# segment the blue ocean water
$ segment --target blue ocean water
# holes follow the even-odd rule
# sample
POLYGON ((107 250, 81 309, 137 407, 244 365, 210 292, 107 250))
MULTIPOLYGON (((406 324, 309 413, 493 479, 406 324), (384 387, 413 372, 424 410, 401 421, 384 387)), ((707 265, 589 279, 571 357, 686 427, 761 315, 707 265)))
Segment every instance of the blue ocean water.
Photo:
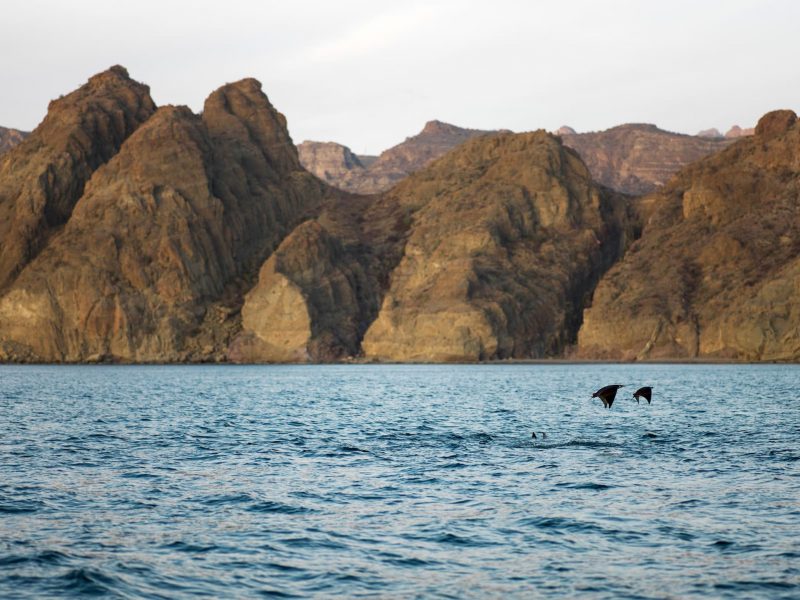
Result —
POLYGON ((800 367, 788 365, 555 365, 393 366, 0 366, 0 598, 29 598, 92 595, 127 598, 237 597, 428 597, 765 598, 800 598, 800 367), (607 383, 626 383, 610 411, 588 396, 607 383), (654 386, 653 404, 637 404, 629 394, 645 383, 654 386))

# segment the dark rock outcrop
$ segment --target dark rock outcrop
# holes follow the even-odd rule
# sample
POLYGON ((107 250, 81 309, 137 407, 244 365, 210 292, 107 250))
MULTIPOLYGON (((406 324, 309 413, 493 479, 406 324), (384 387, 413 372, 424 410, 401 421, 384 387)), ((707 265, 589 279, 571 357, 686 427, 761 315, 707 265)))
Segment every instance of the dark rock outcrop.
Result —
POLYGON ((132 80, 124 68, 116 66, 93 77, 82 87, 70 94, 50 103, 48 115, 30 136, 16 148, 0 157, 0 290, 8 286, 24 266, 37 254, 52 232, 67 221, 87 182, 95 170, 116 154, 122 144, 155 110, 148 87, 132 80))
POLYGON ((649 199, 654 211, 641 237, 600 282, 580 331, 578 352, 583 357, 626 359, 647 359, 701 357, 753 360, 800 360, 800 193, 800 124, 792 111, 775 111, 761 118, 754 136, 742 139, 724 151, 684 168, 667 186, 649 199))

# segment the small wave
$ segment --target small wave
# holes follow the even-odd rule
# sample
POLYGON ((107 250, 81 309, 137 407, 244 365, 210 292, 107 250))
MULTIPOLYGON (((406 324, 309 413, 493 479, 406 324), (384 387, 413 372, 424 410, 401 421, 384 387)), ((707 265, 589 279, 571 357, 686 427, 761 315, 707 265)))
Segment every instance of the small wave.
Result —
POLYGON ((43 502, 36 500, 7 500, 5 501, 0 501, 0 514, 16 514, 33 513, 38 511, 45 507, 43 502))
POLYGON ((160 546, 163 548, 173 550, 178 552, 195 553, 203 553, 213 551, 219 547, 213 544, 208 545, 194 544, 181 541, 176 541, 160 546))
POLYGON ((54 550, 47 550, 29 555, 11 554, 10 555, 0 556, 0 566, 7 566, 25 564, 32 564, 44 566, 47 565, 58 565, 63 564, 71 558, 68 555, 54 550))
POLYGON ((248 512, 269 513, 296 514, 306 514, 316 512, 312 509, 300 506, 293 506, 273 501, 260 501, 247 508, 248 512))
POLYGON ((206 497, 200 500, 201 503, 211 506, 230 504, 237 504, 251 502, 255 499, 245 493, 240 493, 238 494, 229 494, 206 497))
POLYGON ((121 582, 118 578, 99 570, 88 568, 76 568, 59 577, 60 588, 81 595, 93 595, 110 594, 114 593, 115 589, 120 587, 121 582))
POLYGON ((591 440, 575 439, 567 442, 565 444, 555 445, 552 447, 565 448, 586 448, 590 449, 599 448, 619 448, 623 447, 623 443, 601 440, 591 440))
POLYGON ((580 483, 575 483, 565 482, 556 484, 556 487, 563 488, 581 490, 588 490, 599 491, 611 489, 617 486, 608 485, 601 483, 592 482, 580 483))

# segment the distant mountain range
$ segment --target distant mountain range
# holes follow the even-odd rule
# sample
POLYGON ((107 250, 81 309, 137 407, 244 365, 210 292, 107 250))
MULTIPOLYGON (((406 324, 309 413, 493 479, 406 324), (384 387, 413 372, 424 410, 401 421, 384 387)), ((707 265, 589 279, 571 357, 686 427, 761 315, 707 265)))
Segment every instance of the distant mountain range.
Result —
MULTIPOLYGON (((557 131, 566 145, 576 149, 586 163, 596 181, 616 190, 635 195, 647 193, 662 185, 678 170, 685 165, 724 148, 736 138, 747 134, 746 130, 735 127, 725 137, 704 132, 704 135, 692 136, 668 132, 647 124, 626 124, 600 132, 578 133, 566 125, 557 131)), ((403 178, 415 172, 469 139, 501 132, 466 129, 437 121, 428 122, 420 133, 385 151, 378 157, 358 156, 345 146, 332 142, 304 142, 298 146, 301 163, 310 171, 331 185, 340 189, 360 193, 376 193, 388 190, 403 178)))
POLYGON ((300 160, 304 167, 328 183, 342 190, 358 193, 371 194, 386 191, 398 182, 469 139, 498 132, 462 128, 434 120, 427 123, 420 133, 383 152, 378 156, 356 156, 348 147, 332 142, 319 142, 307 141, 297 146, 300 160))
POLYGON ((573 356, 632 360, 711 357, 739 360, 800 360, 800 245, 800 124, 792 110, 767 113, 749 137, 719 141, 667 133, 648 125, 626 125, 591 134, 475 132, 436 122, 373 161, 336 149, 307 147, 306 155, 328 165, 320 179, 304 168, 283 116, 271 104, 256 80, 246 79, 220 87, 209 95, 199 116, 183 106, 155 106, 148 88, 116 65, 51 104, 46 118, 28 137, 0 157, 0 362, 204 362, 469 361, 573 356), (378 165, 398 181, 388 190, 364 195, 329 185, 337 171, 371 170, 378 165), (656 188, 643 196, 622 192, 646 185, 656 188), (707 155, 687 164, 691 152, 707 155))

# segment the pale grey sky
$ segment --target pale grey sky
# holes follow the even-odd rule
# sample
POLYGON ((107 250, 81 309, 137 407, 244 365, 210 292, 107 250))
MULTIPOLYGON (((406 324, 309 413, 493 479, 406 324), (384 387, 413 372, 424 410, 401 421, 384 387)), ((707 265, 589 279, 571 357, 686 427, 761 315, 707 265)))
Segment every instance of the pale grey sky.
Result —
POLYGON ((49 101, 85 82, 91 75, 116 63, 126 66, 134 79, 147 83, 157 104, 187 104, 197 112, 208 94, 222 84, 249 76, 259 79, 273 104, 287 116, 293 140, 340 141, 359 153, 378 153, 420 130, 426 120, 437 119, 472 128, 554 129, 566 123, 580 131, 604 129, 625 122, 652 122, 668 130, 691 133, 710 127, 751 126, 763 113, 776 108, 798 109, 800 97, 799 40, 800 2, 793 0, 554 0, 310 1, 214 1, 3 0, 0 45, 0 125, 32 130, 43 117, 49 101))

